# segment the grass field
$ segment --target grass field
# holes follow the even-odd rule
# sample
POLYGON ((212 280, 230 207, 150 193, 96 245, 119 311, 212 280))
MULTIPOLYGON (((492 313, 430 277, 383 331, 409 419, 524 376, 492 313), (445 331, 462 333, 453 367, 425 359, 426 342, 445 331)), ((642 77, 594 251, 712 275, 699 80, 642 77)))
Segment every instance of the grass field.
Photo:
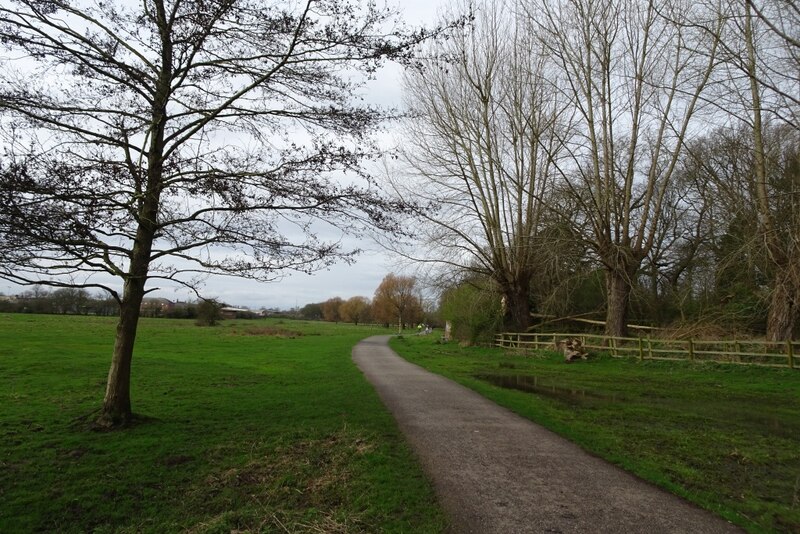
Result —
POLYGON ((87 430, 87 425, 102 399, 113 339, 113 318, 18 315, 0 315, 0 532, 311 532, 440 532, 445 524, 431 489, 376 394, 350 360, 351 348, 358 340, 383 331, 349 325, 270 321, 228 321, 216 328, 199 328, 188 320, 142 320, 133 363, 132 396, 134 411, 147 419, 128 430, 102 433, 87 430))
POLYGON ((800 371, 682 362, 664 362, 600 357, 567 365, 558 354, 542 353, 531 358, 498 350, 436 343, 438 337, 410 337, 394 339, 391 346, 408 360, 457 381, 521 415, 542 424, 587 449, 754 532, 800 532, 800 371))

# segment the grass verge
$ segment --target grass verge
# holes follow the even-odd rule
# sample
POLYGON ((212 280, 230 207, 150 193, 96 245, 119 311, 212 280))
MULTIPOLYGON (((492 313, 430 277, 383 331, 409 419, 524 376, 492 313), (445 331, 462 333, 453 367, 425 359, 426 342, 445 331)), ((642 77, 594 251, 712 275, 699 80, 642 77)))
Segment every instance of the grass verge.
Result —
POLYGON ((113 318, 18 315, 0 315, 0 532, 288 532, 440 532, 445 525, 433 493, 392 420, 369 385, 351 361, 351 348, 360 338, 384 332, 373 328, 276 320, 228 321, 216 328, 197 328, 191 321, 142 319, 133 364, 132 398, 135 412, 145 417, 143 422, 123 431, 101 433, 88 431, 85 423, 102 399, 114 333, 113 318))
POLYGON ((494 401, 574 441, 587 450, 728 519, 753 532, 800 532, 800 375, 798 371, 704 363, 644 361, 599 356, 584 362, 565 364, 561 355, 543 352, 528 357, 498 349, 439 344, 433 336, 396 338, 390 345, 407 360, 455 380, 494 401))

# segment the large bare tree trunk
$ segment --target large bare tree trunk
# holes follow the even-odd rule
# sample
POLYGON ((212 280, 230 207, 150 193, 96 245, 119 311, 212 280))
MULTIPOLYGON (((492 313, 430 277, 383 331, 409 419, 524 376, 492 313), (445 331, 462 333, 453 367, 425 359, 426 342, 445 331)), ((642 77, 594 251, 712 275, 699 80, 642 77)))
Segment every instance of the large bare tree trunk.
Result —
POLYGON ((394 187, 423 206, 436 204, 437 210, 418 210, 422 222, 418 228, 427 253, 424 262, 441 266, 444 273, 453 269, 463 272, 465 279, 492 279, 504 299, 503 326, 513 331, 524 331, 529 326, 530 272, 543 266, 541 250, 553 245, 541 236, 552 214, 548 204, 558 172, 554 162, 565 154, 563 110, 570 107, 557 87, 548 81, 545 65, 547 54, 529 34, 534 30, 529 20, 515 11, 519 4, 502 0, 457 1, 461 8, 477 12, 468 32, 453 33, 452 38, 433 44, 424 54, 424 69, 408 69, 405 87, 414 118, 406 123, 407 144, 403 151, 408 173, 395 173, 394 187))
POLYGON ((767 325, 767 341, 774 342, 785 341, 793 339, 794 327, 800 316, 800 295, 794 282, 793 271, 794 267, 790 265, 779 270, 774 279, 774 284, 769 307, 767 325))
POLYGON ((670 195, 681 154, 692 133, 695 112, 706 104, 703 94, 716 64, 716 33, 719 25, 699 31, 679 19, 687 12, 683 2, 669 0, 643 2, 635 0, 552 0, 548 2, 527 2, 528 12, 538 24, 538 41, 551 54, 554 78, 571 100, 574 125, 579 134, 568 139, 573 164, 564 169, 567 191, 581 215, 571 219, 578 223, 574 230, 586 236, 586 242, 604 262, 607 270, 607 334, 620 336, 626 333, 627 310, 634 275, 641 262, 664 238, 664 214, 669 212, 670 195))
MULTIPOLYGON (((145 286, 148 276, 152 249, 157 226, 161 189, 161 175, 163 168, 161 157, 163 150, 163 127, 157 130, 151 149, 147 187, 141 207, 141 218, 137 231, 128 273, 125 277, 123 295, 120 304, 120 316, 116 332, 114 350, 101 414, 96 423, 101 426, 110 428, 127 426, 134 420, 130 398, 131 363, 143 298, 145 294, 145 286)), ((163 118, 167 115, 162 111, 161 115, 156 117, 155 124, 163 125, 163 118)))
MULTIPOLYGON (((153 238, 153 223, 143 223, 137 232, 140 239, 132 258, 129 275, 126 279, 120 309, 119 321, 117 326, 114 349, 101 415, 96 422, 100 426, 109 428, 127 426, 132 422, 133 418, 130 396, 131 365, 142 300, 144 296, 153 238)), ((153 196, 149 200, 157 202, 157 197, 153 196)), ((149 213, 154 213, 151 206, 149 213)), ((150 221, 156 220, 154 216, 150 221)))
POLYGON ((120 307, 120 318, 117 326, 114 349, 111 366, 109 371, 102 412, 97 424, 108 427, 125 426, 131 422, 133 417, 130 395, 131 364, 139 317, 140 306, 144 293, 143 288, 128 288, 133 285, 141 285, 131 282, 127 282, 125 290, 125 296, 120 307))
POLYGON ((131 365, 141 306, 149 271, 152 250, 159 219, 160 199, 164 184, 165 127, 168 119, 167 108, 171 83, 172 45, 167 29, 167 15, 162 2, 156 2, 156 10, 159 27, 162 31, 162 44, 161 57, 163 67, 159 73, 158 88, 152 108, 152 136, 147 154, 147 172, 144 184, 138 183, 136 188, 142 191, 142 199, 139 205, 139 220, 120 306, 120 319, 117 327, 114 350, 101 414, 96 424, 108 427, 126 426, 132 422, 133 414, 130 399, 131 365))
POLYGON ((617 270, 611 269, 606 271, 607 306, 605 331, 606 335, 612 336, 623 337, 627 335, 627 322, 629 305, 632 288, 632 277, 623 270, 617 270))
POLYGON ((756 38, 753 26, 753 15, 750 2, 745 2, 744 35, 747 53, 746 67, 751 92, 753 148, 753 174, 759 218, 759 228, 764 238, 768 250, 769 258, 775 267, 775 273, 767 323, 767 341, 787 341, 793 338, 794 325, 798 317, 798 287, 794 264, 789 258, 793 255, 789 250, 792 244, 781 239, 775 227, 776 223, 772 209, 768 187, 768 177, 764 130, 761 90, 758 78, 756 38))
POLYGON ((530 293, 530 284, 529 280, 524 280, 504 290, 505 302, 504 324, 507 329, 514 332, 525 332, 530 324, 530 307, 529 303, 530 293))

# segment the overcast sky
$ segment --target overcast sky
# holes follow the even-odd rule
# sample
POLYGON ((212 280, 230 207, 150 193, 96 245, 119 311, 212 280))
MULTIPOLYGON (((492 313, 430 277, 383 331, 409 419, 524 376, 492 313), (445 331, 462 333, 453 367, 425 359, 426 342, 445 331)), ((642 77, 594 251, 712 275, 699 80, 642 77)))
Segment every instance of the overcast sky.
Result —
MULTIPOLYGON (((277 283, 267 284, 255 284, 243 281, 229 281, 225 286, 230 293, 230 300, 248 305, 287 308, 325 300, 337 296, 344 298, 360 295, 371 298, 383 277, 390 272, 397 272, 401 267, 397 258, 390 255, 374 243, 366 240, 357 244, 367 251, 359 256, 356 263, 352 265, 339 264, 326 271, 318 272, 312 275, 294 274, 277 283)), ((397 65, 389 65, 370 86, 370 100, 388 106, 400 106, 402 97, 400 84, 401 70, 397 65)), ((445 4, 448 0, 398 0, 405 21, 410 24, 431 26, 435 24, 440 6, 445 4)))
MULTIPOLYGON (((338 296, 346 299, 353 296, 364 296, 371 298, 384 275, 399 269, 398 259, 391 256, 370 240, 352 242, 352 244, 365 250, 353 265, 337 264, 328 270, 309 275, 294 273, 278 282, 263 284, 242 280, 230 279, 210 282, 207 286, 207 292, 227 302, 252 307, 275 307, 286 309, 338 296)), ((402 97, 400 83, 401 69, 395 65, 388 65, 369 87, 369 100, 387 106, 400 106, 402 97)), ((441 6, 446 4, 448 0, 390 0, 398 3, 403 13, 403 20, 412 25, 434 25, 441 6)))
MULTIPOLYGON (((336 296, 347 298, 359 295, 371 298, 380 282, 387 273, 400 271, 398 261, 385 252, 376 244, 368 240, 358 241, 346 238, 342 243, 351 248, 366 249, 353 265, 338 264, 327 270, 310 275, 291 273, 278 282, 262 283, 232 278, 210 278, 203 289, 203 296, 215 297, 229 304, 257 309, 262 307, 287 309, 313 302, 320 302, 336 296)), ((368 87, 367 100, 387 106, 400 106, 402 95, 400 84, 401 69, 395 65, 388 65, 368 87)), ((446 4, 449 0, 388 0, 389 5, 399 5, 405 21, 411 25, 434 26, 441 6, 446 4)), ((188 292, 165 289, 147 295, 164 297, 173 300, 185 300, 193 297, 188 292)), ((6 282, 0 282, 0 292, 7 294, 17 294, 25 289, 6 282)))

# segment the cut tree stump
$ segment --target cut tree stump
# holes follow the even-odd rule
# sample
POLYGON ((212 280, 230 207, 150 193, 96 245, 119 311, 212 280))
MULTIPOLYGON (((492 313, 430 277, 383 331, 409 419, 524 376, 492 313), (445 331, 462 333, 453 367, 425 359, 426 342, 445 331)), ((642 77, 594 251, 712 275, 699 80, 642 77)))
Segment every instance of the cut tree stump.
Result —
POLYGON ((568 338, 557 341, 556 350, 561 351, 564 355, 565 361, 569 363, 579 359, 587 360, 588 354, 583 346, 581 339, 577 338, 568 338))

